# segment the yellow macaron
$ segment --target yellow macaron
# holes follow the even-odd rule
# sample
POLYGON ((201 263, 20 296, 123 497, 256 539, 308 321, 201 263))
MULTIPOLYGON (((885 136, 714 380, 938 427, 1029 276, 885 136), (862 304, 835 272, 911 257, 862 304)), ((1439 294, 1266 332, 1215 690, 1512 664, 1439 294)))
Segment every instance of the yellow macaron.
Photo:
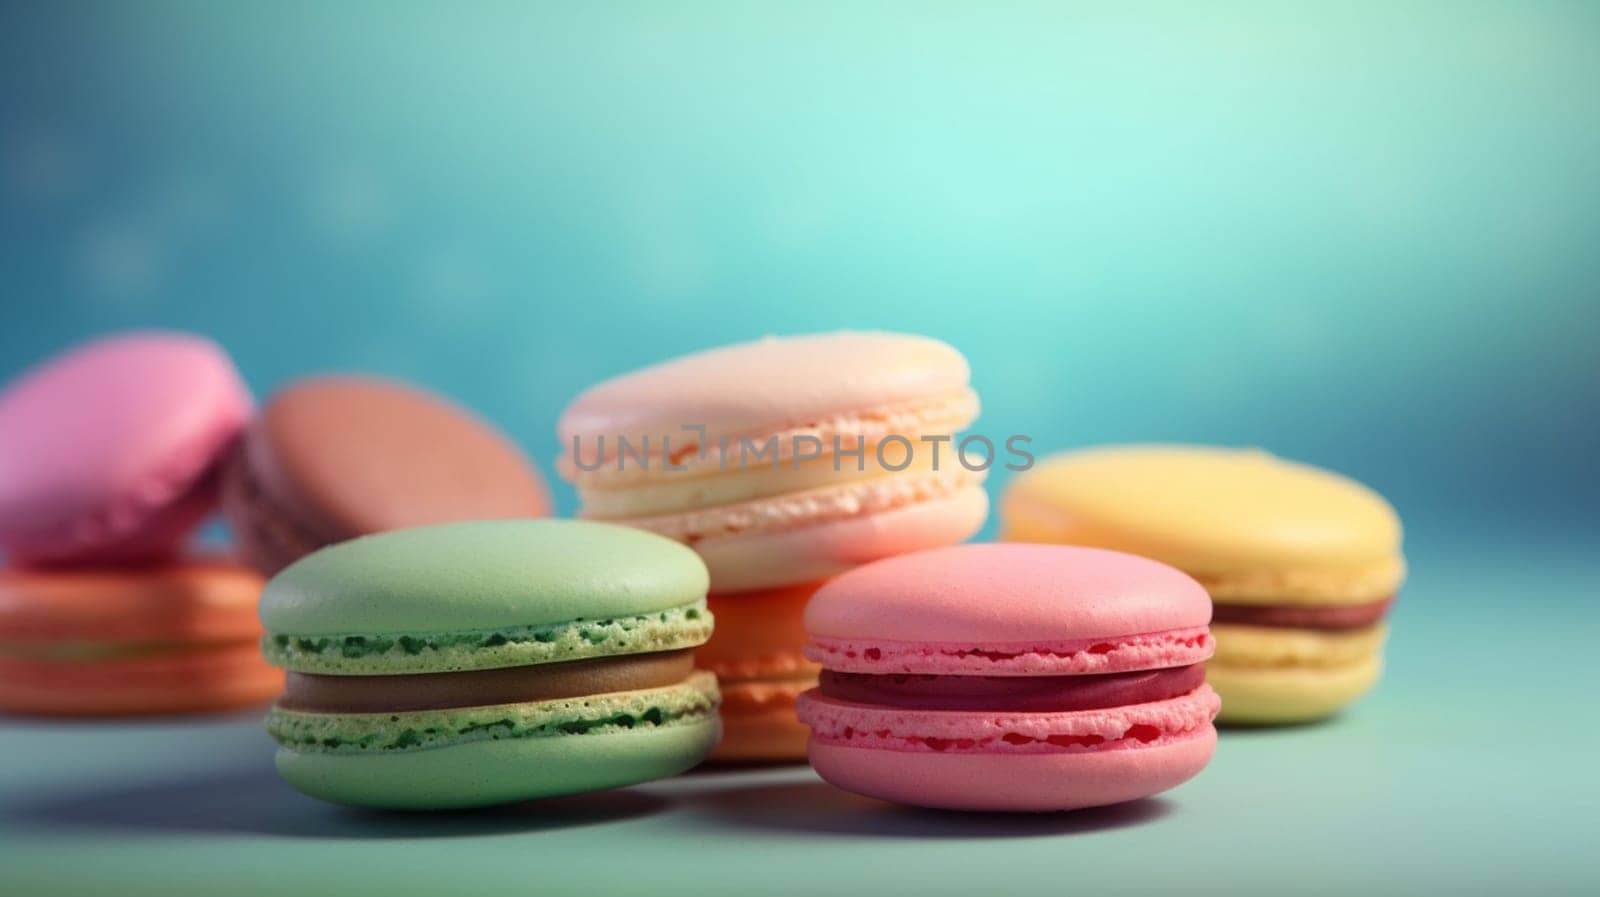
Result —
POLYGON ((1326 717, 1369 690, 1379 677, 1387 611, 1405 576, 1400 523, 1392 507, 1372 490, 1343 476, 1258 451, 1194 446, 1127 446, 1072 452, 1046 459, 1012 483, 1002 501, 1002 539, 1087 545, 1138 553, 1181 568, 1205 585, 1215 601, 1217 654, 1208 666, 1208 679, 1224 700, 1220 720, 1248 723, 1286 723, 1326 717))

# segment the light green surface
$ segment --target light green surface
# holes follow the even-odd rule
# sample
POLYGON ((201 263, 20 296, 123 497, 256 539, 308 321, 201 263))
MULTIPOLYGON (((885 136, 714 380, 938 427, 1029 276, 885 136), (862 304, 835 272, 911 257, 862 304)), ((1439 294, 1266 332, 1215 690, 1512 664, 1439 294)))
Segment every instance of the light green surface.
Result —
POLYGON ((261 616, 269 631, 276 634, 323 635, 430 633, 600 620, 667 610, 703 599, 709 586, 705 567, 692 550, 662 537, 630 528, 571 520, 520 520, 453 524, 379 534, 342 543, 301 559, 272 579, 263 595, 261 616))
POLYGON ((1566 534, 1559 543, 1506 529, 1494 537, 1438 546, 1427 533, 1413 534, 1413 577, 1397 608, 1386 677, 1375 694, 1330 723, 1282 730, 1225 730, 1211 767, 1165 797, 1134 805, 1058 816, 972 816, 895 808, 830 789, 804 768, 692 774, 647 786, 488 811, 416 816, 344 810, 296 794, 272 772, 272 745, 253 714, 223 721, 92 724, 2 722, 0 731, 0 893, 166 894, 190 891, 355 895, 470 893, 611 894, 1139 894, 1377 894, 1594 893, 1600 885, 1591 845, 1600 802, 1595 763, 1600 730, 1593 713, 1593 647, 1600 639, 1593 596, 1600 574, 1591 532, 1566 534))

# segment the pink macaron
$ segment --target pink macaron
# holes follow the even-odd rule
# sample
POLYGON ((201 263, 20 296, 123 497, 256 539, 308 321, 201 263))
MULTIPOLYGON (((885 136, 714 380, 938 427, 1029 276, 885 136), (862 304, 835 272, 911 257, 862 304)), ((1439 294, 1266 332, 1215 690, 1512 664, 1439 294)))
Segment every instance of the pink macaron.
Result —
POLYGON ((251 415, 252 399, 227 355, 214 343, 198 336, 170 332, 136 332, 99 339, 74 348, 27 371, 0 392, 0 545, 15 562, 26 564, 108 564, 137 562, 169 556, 217 502, 216 463, 251 415))
POLYGON ((1119 552, 1053 545, 973 544, 936 549, 875 562, 837 577, 816 593, 806 612, 807 657, 824 665, 819 687, 800 696, 799 716, 811 729, 808 757, 822 778, 849 791, 905 804, 965 810, 1052 811, 1111 804, 1158 794, 1191 778, 1205 766, 1215 750, 1218 697, 1204 682, 1204 663, 1213 651, 1210 598, 1200 584, 1167 565, 1119 552))

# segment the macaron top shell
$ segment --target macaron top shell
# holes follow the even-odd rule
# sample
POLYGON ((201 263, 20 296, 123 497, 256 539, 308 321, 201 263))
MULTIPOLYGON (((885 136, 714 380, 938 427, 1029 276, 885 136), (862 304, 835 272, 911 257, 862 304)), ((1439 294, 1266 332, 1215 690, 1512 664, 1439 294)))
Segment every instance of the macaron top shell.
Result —
POLYGON ((291 635, 393 634, 488 630, 636 616, 702 603, 708 587, 707 570, 693 550, 660 536, 627 527, 570 520, 508 520, 449 524, 381 533, 330 546, 298 561, 269 581, 261 599, 261 619, 271 633, 291 635))
POLYGON ((268 493, 295 508, 303 523, 330 542, 368 533, 458 521, 545 516, 551 507, 545 483, 518 448, 491 426, 445 399, 412 387, 375 378, 332 376, 303 380, 276 393, 253 424, 246 445, 249 469, 268 493))
POLYGON ((1077 544, 1114 546, 1172 564, 1198 576, 1260 570, 1391 567, 1397 580, 1401 528, 1393 508, 1372 490, 1346 477, 1255 450, 1160 445, 1109 448, 1069 453, 1045 460, 1013 484, 1006 498, 1007 536, 1033 538, 1019 528, 1043 524, 1052 538, 1077 544))
POLYGON ((1206 627, 1211 615, 1211 598, 1191 577, 1163 564, 1120 552, 1055 545, 986 543, 959 545, 890 558, 852 570, 830 581, 815 594, 805 613, 805 625, 812 638, 972 645, 1069 643, 1206 627))
POLYGON ((0 395, 0 543, 20 556, 68 556, 77 548, 118 540, 144 523, 146 515, 177 500, 208 471, 218 452, 237 434, 252 410, 252 399, 226 354, 212 341, 183 333, 150 331, 108 337, 81 345, 26 372, 0 395))
POLYGON ((715 442, 720 436, 775 432, 809 424, 835 415, 962 394, 968 390, 969 368, 961 353, 941 341, 919 336, 876 332, 839 332, 784 338, 772 337, 683 356, 606 381, 585 391, 564 411, 558 427, 563 446, 570 453, 575 436, 589 441, 603 434, 608 438, 670 435, 676 445, 691 445, 696 436, 681 427, 705 425, 707 441, 715 442))

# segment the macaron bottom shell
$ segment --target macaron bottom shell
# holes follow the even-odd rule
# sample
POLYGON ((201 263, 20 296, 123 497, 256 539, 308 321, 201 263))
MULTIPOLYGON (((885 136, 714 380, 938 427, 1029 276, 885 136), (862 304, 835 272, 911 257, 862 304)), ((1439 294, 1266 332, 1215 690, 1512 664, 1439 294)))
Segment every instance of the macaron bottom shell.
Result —
POLYGON ((284 746, 276 753, 276 769, 289 784, 309 796, 338 804, 379 809, 430 810, 488 806, 620 787, 671 776, 695 766, 713 749, 721 735, 720 723, 714 713, 701 720, 672 726, 533 738, 476 741, 420 751, 365 755, 301 752, 284 746))
POLYGON ((170 560, 182 554, 183 541, 215 508, 218 498, 218 480, 214 475, 200 474, 192 483, 176 492, 166 476, 154 475, 146 482, 129 486, 126 494, 112 499, 100 514, 72 525, 46 543, 14 546, 13 559, 42 570, 134 566, 170 560), (165 501, 150 501, 149 495, 166 495, 165 501))
POLYGON ((616 787, 675 774, 702 761, 720 739, 715 678, 709 673, 695 672, 678 685, 509 704, 454 707, 431 710, 341 713, 289 709, 280 704, 268 714, 267 729, 279 743, 278 768, 289 784, 311 796, 342 804, 397 809, 440 809, 488 805, 616 787))
POLYGON ((859 565, 905 553, 963 542, 981 529, 988 513, 988 497, 982 488, 974 485, 951 494, 861 516, 820 522, 791 529, 707 538, 693 545, 711 571, 712 588, 720 593, 761 590, 827 578, 859 565))
POLYGON ((27 715, 61 717, 71 716, 102 717, 204 713, 266 705, 283 689, 283 672, 264 664, 252 642, 234 646, 166 650, 143 655, 88 661, 0 657, 0 710, 27 715))
POLYGON ((1207 681, 1222 699, 1222 709, 1218 718, 1219 723, 1247 725, 1287 724, 1316 721, 1332 715, 1371 690, 1380 678, 1382 658, 1375 654, 1354 663, 1332 668, 1297 667, 1261 668, 1212 663, 1207 667, 1207 681))
POLYGON ((900 803, 946 809, 1046 811, 1075 809, 1149 797, 1180 784, 1201 771, 1215 750, 1217 697, 1205 684, 1177 698, 1081 711, 1009 713, 986 711, 912 710, 886 705, 858 703, 827 696, 825 686, 800 698, 800 718, 813 729, 807 752, 812 766, 825 780, 849 791, 900 803))
POLYGON ((1329 717, 1373 689, 1381 676, 1383 647, 1388 627, 1382 623, 1369 627, 1341 631, 1220 624, 1213 627, 1218 652, 1207 666, 1207 680, 1224 701, 1217 721, 1227 724, 1259 725, 1304 723, 1329 717))
POLYGON ((854 747, 812 740, 808 751, 811 765, 823 779, 844 790, 892 802, 932 808, 974 811, 1061 811, 1113 804, 1150 796, 1180 785, 1201 771, 1215 753, 1216 728, 1208 724, 1185 737, 1146 747, 1036 754, 933 753, 854 747))

